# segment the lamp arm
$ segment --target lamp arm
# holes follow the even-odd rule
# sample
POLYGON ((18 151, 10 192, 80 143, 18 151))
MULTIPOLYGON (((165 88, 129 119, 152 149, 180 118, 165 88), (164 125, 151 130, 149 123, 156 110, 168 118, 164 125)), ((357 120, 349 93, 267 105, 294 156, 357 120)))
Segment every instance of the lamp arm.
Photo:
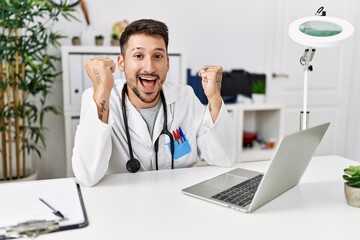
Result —
POLYGON ((301 63, 304 67, 304 81, 303 100, 303 110, 300 116, 302 119, 300 126, 300 130, 305 130, 308 126, 308 115, 309 113, 307 109, 307 105, 308 85, 308 75, 309 71, 312 71, 312 67, 310 64, 314 56, 316 50, 311 47, 310 47, 306 49, 303 55, 300 60, 301 63))

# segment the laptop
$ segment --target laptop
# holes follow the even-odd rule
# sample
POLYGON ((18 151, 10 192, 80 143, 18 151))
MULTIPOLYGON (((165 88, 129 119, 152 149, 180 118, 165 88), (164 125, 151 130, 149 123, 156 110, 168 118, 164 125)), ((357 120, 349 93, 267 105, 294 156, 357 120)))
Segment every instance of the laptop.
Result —
POLYGON ((325 123, 284 137, 278 145, 272 157, 269 168, 265 174, 249 170, 238 168, 222 174, 210 179, 183 189, 182 193, 207 201, 248 213, 252 212, 298 184, 302 177, 315 151, 322 139, 330 124, 331 123, 325 123))

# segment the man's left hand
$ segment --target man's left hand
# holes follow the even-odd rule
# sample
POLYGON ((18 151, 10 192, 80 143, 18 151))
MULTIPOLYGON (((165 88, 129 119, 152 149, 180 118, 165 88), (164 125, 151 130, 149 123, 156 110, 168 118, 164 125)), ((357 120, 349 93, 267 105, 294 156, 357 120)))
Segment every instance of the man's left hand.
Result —
POLYGON ((214 97, 219 97, 220 95, 223 68, 221 66, 211 65, 204 65, 198 74, 202 79, 202 84, 204 91, 204 92, 208 99, 210 99, 214 97))
POLYGON ((207 96, 209 109, 213 122, 215 123, 220 111, 222 103, 221 92, 220 93, 221 88, 222 76, 223 69, 221 66, 211 65, 206 65, 199 71, 198 76, 202 77, 202 84, 204 91, 205 95, 207 96))

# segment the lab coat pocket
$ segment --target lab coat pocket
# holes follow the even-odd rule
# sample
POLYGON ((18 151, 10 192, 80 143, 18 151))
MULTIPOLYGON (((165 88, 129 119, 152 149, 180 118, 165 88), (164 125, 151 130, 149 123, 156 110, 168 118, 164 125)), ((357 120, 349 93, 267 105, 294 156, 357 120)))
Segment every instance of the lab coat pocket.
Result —
MULTIPOLYGON (((191 152, 191 147, 188 140, 187 141, 186 135, 183 139, 178 141, 174 140, 174 160, 176 160, 182 157, 191 152)), ((169 149, 169 151, 171 151, 171 147, 170 143, 167 143, 167 145, 169 149)))

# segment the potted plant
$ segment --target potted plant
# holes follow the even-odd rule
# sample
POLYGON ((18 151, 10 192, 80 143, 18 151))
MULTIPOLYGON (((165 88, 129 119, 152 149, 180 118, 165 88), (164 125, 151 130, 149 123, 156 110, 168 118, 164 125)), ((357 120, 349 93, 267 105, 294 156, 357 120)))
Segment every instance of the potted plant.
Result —
POLYGON ((72 45, 76 46, 81 45, 81 40, 79 36, 73 36, 72 39, 72 45))
POLYGON ((119 39, 120 39, 118 35, 119 34, 113 33, 111 35, 111 45, 114 46, 119 46, 120 44, 119 39))
POLYGON ((261 79, 254 81, 251 86, 252 95, 252 99, 254 103, 264 103, 265 101, 265 95, 266 89, 265 80, 261 79))
POLYGON ((344 187, 345 196, 347 203, 351 206, 356 207, 360 207, 360 166, 348 166, 350 167, 344 169, 344 173, 343 178, 345 180, 344 187))
POLYGON ((103 35, 96 35, 95 38, 95 45, 98 46, 102 46, 104 43, 104 39, 103 35))
POLYGON ((46 147, 44 118, 47 113, 59 114, 58 107, 47 104, 47 97, 51 93, 53 84, 61 73, 55 69, 55 62, 60 59, 47 51, 50 46, 59 47, 59 39, 65 37, 60 34, 52 31, 52 24, 58 21, 59 16, 63 15, 66 19, 75 19, 72 14, 73 10, 66 6, 57 7, 46 0, 13 0, 9 1, 0 1, 0 109, 0 147, 1 153, 0 179, 9 180, 23 178, 27 176, 28 157, 33 151, 41 157, 41 147, 46 147))

